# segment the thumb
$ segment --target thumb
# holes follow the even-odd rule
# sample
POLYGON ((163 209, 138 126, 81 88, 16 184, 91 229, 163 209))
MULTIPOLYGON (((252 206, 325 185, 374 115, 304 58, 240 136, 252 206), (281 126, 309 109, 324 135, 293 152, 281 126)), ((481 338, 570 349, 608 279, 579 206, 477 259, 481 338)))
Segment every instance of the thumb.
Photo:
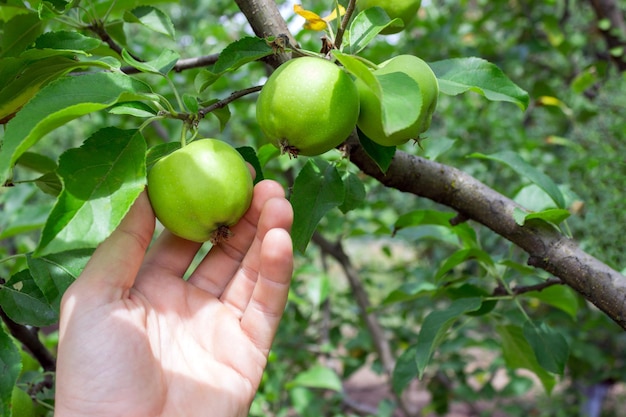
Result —
POLYGON ((120 224, 107 239, 98 246, 82 273, 73 285, 71 289, 74 296, 84 295, 89 297, 91 303, 106 304, 120 299, 125 296, 133 285, 147 249, 151 241, 155 225, 155 217, 145 190, 139 196, 120 224))

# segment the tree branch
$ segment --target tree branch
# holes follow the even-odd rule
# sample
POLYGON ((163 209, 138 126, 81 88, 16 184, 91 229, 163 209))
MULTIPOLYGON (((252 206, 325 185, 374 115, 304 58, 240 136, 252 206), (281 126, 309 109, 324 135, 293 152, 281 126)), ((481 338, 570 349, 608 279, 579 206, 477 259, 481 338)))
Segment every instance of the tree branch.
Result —
POLYGON ((541 221, 528 222, 523 226, 518 225, 513 217, 513 211, 521 206, 467 174, 455 168, 399 151, 395 155, 387 172, 383 173, 360 145, 354 134, 348 141, 346 147, 351 161, 365 173, 378 180, 386 186, 427 198, 454 209, 467 218, 481 223, 526 251, 529 255, 529 265, 541 268, 560 278, 565 283, 584 296, 623 328, 626 329, 626 277, 580 249, 574 241, 563 236, 551 226, 541 221))
MULTIPOLYGON (((367 294, 361 282, 359 275, 347 254, 345 252, 340 242, 332 243, 326 239, 319 233, 315 233, 312 240, 318 245, 323 252, 331 256, 340 264, 349 283, 351 291, 355 298, 358 306, 360 314, 369 332, 373 344, 380 359, 388 378, 391 380, 395 366, 395 359, 383 328, 374 314, 368 313, 371 305, 367 294)), ((402 396, 394 393, 399 404, 405 415, 410 416, 409 408, 402 396)))
MULTIPOLYGON (((210 55, 190 58, 179 59, 173 68, 173 71, 177 72, 181 72, 185 70, 204 67, 215 64, 219 58, 219 54, 214 54, 210 55)), ((125 66, 121 68, 122 72, 126 74, 135 74, 140 72, 137 68, 130 66, 125 66)))
POLYGON ((50 352, 43 344, 38 337, 37 330, 28 327, 15 322, 0 308, 0 317, 5 324, 11 334, 24 345, 33 356, 41 365, 44 371, 54 372, 56 367, 56 361, 54 357, 50 352))
MULTIPOLYGON (((552 227, 540 221, 530 222, 523 226, 517 224, 512 215, 514 209, 522 207, 469 175, 457 169, 402 152, 397 152, 387 172, 383 173, 360 145, 354 133, 347 142, 346 147, 351 161, 365 173, 378 180, 386 186, 427 198, 452 208, 465 217, 481 223, 526 251, 530 256, 528 261, 530 265, 544 269, 559 278, 604 312, 626 331, 626 277, 580 249, 575 242, 564 237, 552 227)), ((268 0, 236 0, 258 37, 267 36, 268 32, 275 31, 288 34, 286 23, 279 13, 275 3, 268 0)))

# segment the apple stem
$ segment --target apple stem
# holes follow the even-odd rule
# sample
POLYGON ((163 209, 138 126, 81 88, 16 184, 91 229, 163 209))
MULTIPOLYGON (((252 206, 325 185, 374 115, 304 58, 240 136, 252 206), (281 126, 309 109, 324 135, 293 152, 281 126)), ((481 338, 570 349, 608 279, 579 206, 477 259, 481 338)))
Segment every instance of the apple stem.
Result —
POLYGON ((228 225, 220 225, 211 235, 209 241, 210 239, 211 244, 216 245, 226 240, 232 236, 233 234, 228 225))

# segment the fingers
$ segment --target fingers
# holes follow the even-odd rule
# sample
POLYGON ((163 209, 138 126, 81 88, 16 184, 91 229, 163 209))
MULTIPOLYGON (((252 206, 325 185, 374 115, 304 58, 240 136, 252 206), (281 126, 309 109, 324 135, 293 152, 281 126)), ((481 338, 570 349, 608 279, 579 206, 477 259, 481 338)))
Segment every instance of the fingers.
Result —
POLYGON ((145 278, 150 280, 150 276, 155 270, 164 271, 176 277, 182 277, 185 273, 202 244, 197 242, 190 241, 179 237, 164 229, 145 257, 145 263, 144 270, 146 274, 140 275, 139 279, 145 278))
POLYGON ((155 218, 145 190, 139 196, 121 223, 107 239, 101 243, 92 256, 78 280, 72 286, 74 291, 90 291, 101 303, 108 303, 120 299, 134 283, 138 271, 144 258, 145 252, 151 241, 154 230, 155 218))
POLYGON ((258 349, 267 355, 275 335, 286 304, 293 270, 293 261, 292 244, 290 236, 285 229, 273 229, 268 231, 263 242, 261 250, 260 268, 257 281, 248 304, 241 319, 241 327, 258 349))
POLYGON ((260 255, 261 241, 269 229, 276 228, 290 229, 293 216, 290 204, 284 197, 284 191, 280 185, 273 181, 262 181, 255 186, 252 204, 245 216, 232 229, 232 236, 225 241, 214 247, 196 269, 189 278, 189 282, 209 292, 219 298, 227 286, 240 271, 245 258, 245 269, 255 274, 258 270, 260 255))

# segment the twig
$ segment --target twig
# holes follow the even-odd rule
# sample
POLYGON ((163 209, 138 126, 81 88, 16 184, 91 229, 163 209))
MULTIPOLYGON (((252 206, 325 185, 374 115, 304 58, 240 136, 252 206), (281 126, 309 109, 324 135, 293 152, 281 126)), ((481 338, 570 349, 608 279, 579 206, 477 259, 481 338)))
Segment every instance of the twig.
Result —
POLYGON ((198 111, 198 113, 201 118, 205 117, 209 113, 216 110, 224 107, 230 103, 246 95, 254 93, 260 91, 262 88, 262 86, 255 86, 245 89, 236 91, 226 98, 218 101, 198 111))
MULTIPOLYGON (((108 33, 104 27, 103 23, 97 19, 85 28, 90 30, 96 34, 103 41, 114 51, 121 56, 123 48, 114 41, 108 33)), ((131 57, 138 61, 143 62, 143 60, 135 56, 130 52, 131 57)))
MULTIPOLYGON (((390 345, 382 327, 374 314, 368 312, 370 308, 369 298, 361 282, 359 275, 348 256, 345 252, 340 242, 332 243, 318 233, 314 233, 312 241, 317 244, 323 252, 333 257, 341 266, 347 278, 353 294, 359 307, 360 313, 370 334, 371 339, 374 345, 388 378, 391 380, 395 366, 395 362, 390 345)), ((404 398, 392 390, 398 402, 400 408, 406 416, 410 416, 411 414, 404 398)))
POLYGON ((335 47, 339 49, 342 43, 343 36, 347 28, 356 6, 356 0, 350 0, 347 7, 339 28, 338 29, 335 40, 335 47))
POLYGON ((37 333, 37 329, 28 327, 21 324, 17 323, 7 316, 3 309, 0 307, 0 317, 5 324, 11 334, 24 345, 33 356, 41 365, 45 372, 54 372, 56 367, 56 361, 54 357, 51 353, 40 340, 37 333))
MULTIPOLYGON (((219 58, 219 54, 213 54, 211 55, 202 56, 198 57, 188 58, 178 60, 174 67, 173 66, 173 71, 177 72, 181 72, 185 70, 204 67, 215 64, 219 58)), ((126 74, 135 74, 140 72, 137 68, 130 66, 125 66, 121 68, 122 72, 126 74)))

